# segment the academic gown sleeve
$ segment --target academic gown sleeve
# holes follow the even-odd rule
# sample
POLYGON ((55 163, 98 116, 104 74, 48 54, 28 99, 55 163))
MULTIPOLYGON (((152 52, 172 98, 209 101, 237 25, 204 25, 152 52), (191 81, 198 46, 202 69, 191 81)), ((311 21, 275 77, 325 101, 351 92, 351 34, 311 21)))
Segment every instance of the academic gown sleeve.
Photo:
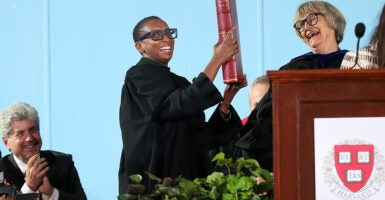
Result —
POLYGON ((240 132, 240 137, 235 143, 236 149, 234 153, 236 154, 235 157, 239 157, 252 158, 258 161, 262 168, 272 171, 273 169, 273 143, 272 110, 271 87, 264 96, 261 101, 250 114, 249 119, 245 125, 240 132))
POLYGON ((219 110, 220 105, 219 104, 206 124, 204 131, 199 134, 197 139, 201 145, 205 146, 209 149, 213 149, 218 148, 223 145, 230 142, 236 138, 238 132, 242 127, 241 119, 231 104, 229 108, 232 117, 228 120, 224 120, 221 115, 219 110))

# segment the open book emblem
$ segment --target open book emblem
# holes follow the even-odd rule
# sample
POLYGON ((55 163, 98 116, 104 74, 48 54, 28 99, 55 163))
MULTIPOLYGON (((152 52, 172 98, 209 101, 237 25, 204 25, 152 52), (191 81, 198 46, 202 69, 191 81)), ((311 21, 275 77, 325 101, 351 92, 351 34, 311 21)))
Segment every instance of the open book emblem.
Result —
POLYGON ((373 170, 374 162, 374 145, 363 145, 334 145, 334 154, 335 166, 338 175, 340 179, 347 188, 353 192, 356 192, 363 188, 371 176, 373 170))

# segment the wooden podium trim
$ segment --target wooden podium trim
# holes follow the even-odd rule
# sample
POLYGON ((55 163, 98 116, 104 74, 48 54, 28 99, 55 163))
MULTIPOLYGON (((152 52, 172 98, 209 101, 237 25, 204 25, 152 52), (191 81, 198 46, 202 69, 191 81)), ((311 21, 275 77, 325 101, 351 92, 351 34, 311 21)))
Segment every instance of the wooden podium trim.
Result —
POLYGON ((299 82, 308 81, 331 80, 338 81, 355 80, 359 79, 367 81, 372 80, 385 80, 385 69, 376 69, 354 70, 349 70, 331 69, 329 70, 287 70, 271 71, 267 71, 268 78, 274 82, 299 82))

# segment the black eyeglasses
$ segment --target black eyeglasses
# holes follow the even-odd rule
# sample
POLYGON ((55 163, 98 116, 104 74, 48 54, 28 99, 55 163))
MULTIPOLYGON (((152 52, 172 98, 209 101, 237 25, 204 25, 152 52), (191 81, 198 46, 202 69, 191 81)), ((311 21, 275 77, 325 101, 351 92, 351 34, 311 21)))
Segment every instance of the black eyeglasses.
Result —
POLYGON ((306 18, 302 20, 297 20, 299 21, 295 22, 294 27, 299 33, 301 33, 306 29, 304 28, 305 22, 310 25, 313 26, 317 24, 318 22, 318 15, 324 14, 322 13, 312 13, 310 14, 306 17, 306 18))
POLYGON ((177 29, 175 28, 167 28, 169 29, 161 30, 154 30, 146 33, 140 37, 139 38, 136 42, 141 41, 145 39, 150 38, 154 41, 158 41, 163 39, 164 36, 166 36, 170 39, 174 39, 177 38, 177 29))

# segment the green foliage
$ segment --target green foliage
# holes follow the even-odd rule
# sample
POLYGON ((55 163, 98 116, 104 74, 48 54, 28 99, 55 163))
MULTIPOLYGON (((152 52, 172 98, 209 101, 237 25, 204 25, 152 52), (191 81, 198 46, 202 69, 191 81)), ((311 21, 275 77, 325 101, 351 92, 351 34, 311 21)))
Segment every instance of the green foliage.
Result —
POLYGON ((248 159, 240 158, 235 161, 231 158, 226 158, 223 153, 218 153, 212 160, 217 166, 222 167, 224 171, 218 171, 214 172, 205 178, 198 178, 194 180, 190 180, 179 177, 174 178, 166 177, 163 180, 148 172, 146 172, 150 179, 157 182, 151 194, 143 194, 144 186, 140 184, 142 177, 136 174, 129 177, 136 184, 130 184, 129 187, 133 194, 123 194, 118 196, 118 200, 143 200, 152 199, 175 200, 185 200, 183 199, 195 200, 271 200, 269 196, 261 195, 261 194, 272 191, 273 187, 273 181, 269 171, 261 168, 258 162, 254 159, 248 159), (264 182, 257 183, 257 177, 262 178, 264 182))

